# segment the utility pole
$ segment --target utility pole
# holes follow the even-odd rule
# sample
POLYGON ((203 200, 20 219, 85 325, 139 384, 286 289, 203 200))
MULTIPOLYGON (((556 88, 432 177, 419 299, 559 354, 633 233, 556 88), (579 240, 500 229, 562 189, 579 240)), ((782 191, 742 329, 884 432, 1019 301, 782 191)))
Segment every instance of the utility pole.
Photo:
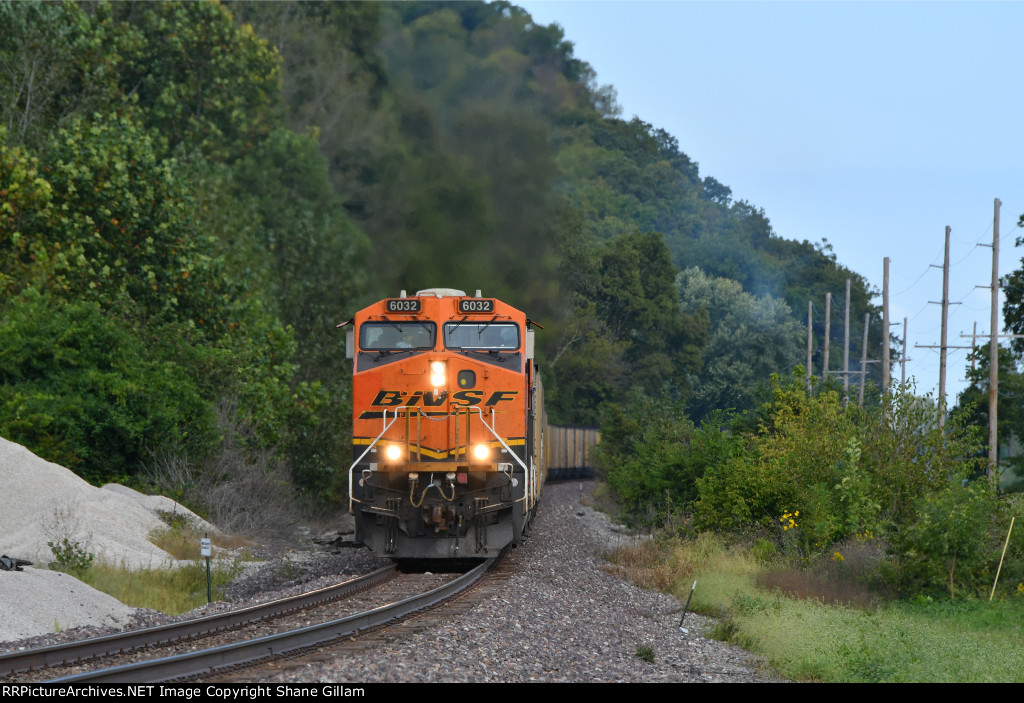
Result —
POLYGON ((867 364, 868 332, 870 317, 870 313, 865 313, 862 349, 860 383, 858 407, 863 406, 867 364))
MULTIPOLYGON (((949 261, 949 244, 951 228, 946 225, 945 232, 945 239, 943 273, 943 293, 941 302, 928 301, 932 304, 941 304, 942 310, 941 328, 940 357, 939 398, 938 396, 939 410, 938 425, 940 429, 944 426, 946 405, 945 396, 946 361, 948 347, 947 340, 948 306, 950 305, 948 298, 949 261)), ((915 348, 936 348, 936 345, 915 345, 915 348)))
POLYGON ((908 322, 907 317, 904 317, 903 326, 903 349, 901 359, 901 385, 906 385, 906 364, 908 360, 907 355, 907 339, 908 341, 907 332, 908 322))
POLYGON ((823 358, 823 375, 822 380, 827 381, 828 376, 830 337, 830 318, 831 296, 831 292, 826 293, 825 318, 825 329, 823 358))
POLYGON ((949 247, 951 227, 945 226, 945 240, 943 274, 943 283, 941 305, 942 307, 940 349, 939 408, 940 412, 939 423, 940 429, 944 424, 946 407, 945 394, 947 347, 948 307, 949 259, 949 247))
POLYGON ((844 403, 848 402, 849 380, 849 346, 850 324, 851 279, 846 279, 845 296, 844 323, 843 375, 844 393, 844 403))
POLYGON ((997 197, 994 202, 992 277, 991 282, 990 343, 989 415, 989 458, 987 474, 990 480, 994 477, 997 469, 998 455, 997 423, 998 419, 998 284, 999 243, 999 219, 1001 202, 997 197))
POLYGON ((977 355, 972 352, 977 348, 977 324, 976 320, 973 324, 972 343, 971 365, 972 377, 976 371, 976 365, 977 355))
POLYGON ((813 340, 812 329, 812 310, 813 306, 812 301, 808 300, 808 307, 807 330, 807 352, 806 375, 806 386, 809 393, 811 386, 812 364, 812 344, 813 340))
POLYGON ((889 295, 889 257, 884 257, 883 286, 882 353, 881 357, 882 367, 882 386, 881 391, 883 395, 889 393, 890 372, 889 295))

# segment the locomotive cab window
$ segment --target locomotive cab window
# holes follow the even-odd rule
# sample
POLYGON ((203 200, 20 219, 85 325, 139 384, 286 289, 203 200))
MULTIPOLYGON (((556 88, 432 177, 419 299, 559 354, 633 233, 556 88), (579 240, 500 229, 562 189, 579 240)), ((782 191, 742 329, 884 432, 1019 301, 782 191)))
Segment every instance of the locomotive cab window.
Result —
POLYGON ((447 349, 517 351, 520 346, 520 339, 519 326, 513 323, 481 322, 449 322, 444 325, 444 337, 445 345, 447 349))
POLYGON ((431 350, 435 348, 436 326, 433 322, 366 322, 361 326, 359 336, 359 346, 361 350, 376 351, 431 350))

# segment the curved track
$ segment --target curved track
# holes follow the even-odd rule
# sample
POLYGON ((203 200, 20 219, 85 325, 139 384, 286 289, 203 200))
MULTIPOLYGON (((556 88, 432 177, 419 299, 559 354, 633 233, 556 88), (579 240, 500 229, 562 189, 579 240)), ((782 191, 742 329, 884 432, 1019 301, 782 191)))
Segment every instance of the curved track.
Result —
POLYGON ((248 624, 332 602, 362 590, 381 584, 395 576, 397 567, 390 565, 365 575, 331 587, 242 609, 192 620, 42 648, 8 653, 0 656, 0 676, 6 676, 84 661, 114 654, 146 649, 150 647, 225 631, 248 624))
MULTIPOLYGON (((318 645, 399 619, 417 611, 431 607, 463 591, 475 583, 493 563, 493 558, 450 582, 420 594, 346 617, 199 651, 195 651, 52 679, 48 682, 156 682, 211 674, 216 671, 279 656, 318 645)), ((366 580, 372 578, 378 583, 393 575, 394 567, 388 567, 366 577, 347 582, 327 591, 345 587, 351 591, 373 586, 366 580)), ((117 637, 102 638, 101 648, 106 651, 115 651, 117 637)), ((140 631, 140 633, 169 629, 176 626, 140 631)), ((293 604, 290 611, 309 606, 293 604)), ((156 641, 168 641, 167 633, 161 633, 164 638, 156 641)), ((308 598, 322 592, 297 597, 308 598)), ((246 622, 261 618, 253 615, 246 622)), ((225 616, 240 615, 243 610, 225 616)), ((268 606, 259 606, 248 611, 268 606)))

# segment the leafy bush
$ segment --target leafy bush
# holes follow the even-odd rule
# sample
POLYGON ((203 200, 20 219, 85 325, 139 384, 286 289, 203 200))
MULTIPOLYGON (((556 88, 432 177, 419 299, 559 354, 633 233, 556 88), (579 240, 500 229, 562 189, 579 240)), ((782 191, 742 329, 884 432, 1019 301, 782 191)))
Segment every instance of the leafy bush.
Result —
POLYGON ((924 494, 916 503, 913 520, 892 530, 889 539, 890 549, 899 559, 897 588, 904 593, 941 592, 944 584, 951 598, 959 594, 976 593, 989 583, 992 573, 988 569, 998 555, 998 536, 995 519, 1000 513, 998 500, 994 490, 985 480, 967 484, 955 480, 940 490, 924 494))
POLYGON ((684 415, 682 404, 667 398, 656 401, 641 397, 626 410, 616 406, 606 406, 600 453, 600 461, 609 484, 621 505, 629 512, 632 520, 649 524, 660 524, 676 509, 686 509, 696 500, 699 481, 703 476, 742 452, 744 447, 743 438, 730 432, 727 426, 729 417, 722 413, 714 413, 698 428, 684 415))
POLYGON ((188 373, 174 361, 160 357, 160 350, 148 346, 119 319, 106 315, 96 302, 67 302, 29 288, 0 309, 0 435, 26 446, 47 459, 71 468, 84 478, 97 484, 131 477, 149 452, 175 442, 206 449, 213 433, 212 415, 188 373))
MULTIPOLYGON (((692 511, 692 519, 681 520, 688 530, 754 530, 762 536, 755 553, 765 563, 777 552, 807 564, 833 560, 838 566, 855 545, 857 579, 874 588, 904 595, 946 593, 951 596, 976 592, 993 577, 1007 509, 982 476, 979 434, 954 413, 941 428, 936 405, 912 395, 908 388, 896 389, 873 408, 848 407, 834 388, 807 390, 802 373, 785 382, 773 376, 771 401, 761 410, 758 431, 744 434, 736 422, 729 431, 717 416, 697 430, 670 401, 638 400, 626 411, 614 407, 607 411, 601 453, 610 488, 635 521, 658 524, 675 510, 692 511), (859 547, 865 542, 875 545, 871 551, 859 547)), ((1010 543, 1006 561, 1007 579, 1020 577, 1024 539, 1010 543)))
POLYGON ((71 541, 69 537, 65 537, 58 542, 50 541, 46 542, 54 556, 54 561, 49 564, 49 569, 67 573, 81 579, 92 565, 95 555, 89 552, 76 541, 71 541))

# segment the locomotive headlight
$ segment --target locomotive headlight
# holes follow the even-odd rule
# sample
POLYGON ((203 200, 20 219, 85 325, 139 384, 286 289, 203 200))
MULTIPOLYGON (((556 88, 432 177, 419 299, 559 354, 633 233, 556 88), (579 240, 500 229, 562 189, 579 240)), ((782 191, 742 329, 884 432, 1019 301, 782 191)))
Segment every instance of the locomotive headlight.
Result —
POLYGON ((402 448, 398 445, 388 445, 385 449, 384 453, 387 460, 392 461, 397 461, 402 455, 402 448))
POLYGON ((490 447, 485 444, 478 444, 473 447, 473 452, 474 458, 480 461, 483 461, 488 459, 490 455, 490 447))
POLYGON ((434 361, 430 363, 430 379, 431 385, 435 388, 440 388, 446 384, 446 366, 444 362, 438 361, 434 361))

